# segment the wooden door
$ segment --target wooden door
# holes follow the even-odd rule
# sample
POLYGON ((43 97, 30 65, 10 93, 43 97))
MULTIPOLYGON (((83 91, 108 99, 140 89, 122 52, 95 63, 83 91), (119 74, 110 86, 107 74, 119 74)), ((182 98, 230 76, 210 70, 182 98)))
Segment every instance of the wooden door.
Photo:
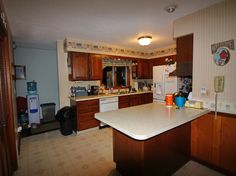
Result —
POLYGON ((89 54, 87 53, 72 52, 70 58, 71 56, 71 62, 72 76, 72 80, 76 81, 83 80, 88 80, 89 78, 89 57, 88 59, 89 54))
POLYGON ((93 80, 102 80, 102 60, 101 55, 95 54, 90 54, 89 59, 90 75, 90 79, 93 80))
POLYGON ((7 97, 7 90, 6 86, 5 67, 3 52, 3 39, 0 35, 0 115, 1 113, 0 118, 0 174, 1 176, 10 175, 10 161, 9 157, 10 157, 8 149, 7 136, 7 110, 6 112, 7 106, 6 107, 7 97))

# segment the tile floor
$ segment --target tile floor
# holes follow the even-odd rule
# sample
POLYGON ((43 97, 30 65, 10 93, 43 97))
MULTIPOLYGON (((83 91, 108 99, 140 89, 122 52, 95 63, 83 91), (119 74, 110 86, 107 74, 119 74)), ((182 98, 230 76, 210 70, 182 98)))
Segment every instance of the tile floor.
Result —
MULTIPOLYGON (((111 128, 105 128, 101 130, 96 130, 77 135, 75 134, 68 136, 62 136, 58 130, 23 138, 21 142, 21 150, 19 160, 19 169, 15 172, 14 176, 89 176, 115 176, 120 175, 115 170, 115 163, 113 162, 112 145, 112 132, 111 128)), ((224 176, 217 172, 195 162, 190 161, 173 175, 176 176, 224 176)))

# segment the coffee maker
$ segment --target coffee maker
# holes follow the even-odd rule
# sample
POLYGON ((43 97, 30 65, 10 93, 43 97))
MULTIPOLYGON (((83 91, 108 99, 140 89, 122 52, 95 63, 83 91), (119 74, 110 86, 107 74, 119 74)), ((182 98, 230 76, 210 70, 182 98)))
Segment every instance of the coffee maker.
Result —
POLYGON ((99 91, 99 86, 95 85, 92 85, 91 88, 91 95, 98 95, 99 91))

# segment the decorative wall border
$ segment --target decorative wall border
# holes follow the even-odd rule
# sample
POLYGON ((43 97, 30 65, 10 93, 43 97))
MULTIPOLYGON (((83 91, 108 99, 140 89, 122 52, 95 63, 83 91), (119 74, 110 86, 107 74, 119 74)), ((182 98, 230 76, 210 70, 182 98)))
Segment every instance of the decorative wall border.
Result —
POLYGON ((84 52, 88 52, 102 54, 114 55, 139 58, 147 58, 147 59, 151 58, 160 57, 166 55, 172 55, 176 54, 176 49, 175 45, 167 48, 161 49, 156 49, 155 51, 149 52, 145 52, 129 49, 117 46, 113 46, 108 44, 91 42, 85 41, 81 41, 69 38, 66 38, 64 41, 64 49, 66 52, 71 51, 84 52))

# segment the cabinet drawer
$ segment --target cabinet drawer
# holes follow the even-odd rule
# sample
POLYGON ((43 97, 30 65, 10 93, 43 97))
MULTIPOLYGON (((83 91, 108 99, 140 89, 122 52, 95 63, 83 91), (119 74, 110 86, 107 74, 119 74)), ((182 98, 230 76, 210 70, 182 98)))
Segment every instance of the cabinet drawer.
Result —
POLYGON ((119 101, 129 101, 129 96, 119 96, 119 101))
POLYGON ((77 108, 78 114, 93 112, 95 112, 93 113, 99 112, 99 101, 97 100, 89 100, 87 101, 82 101, 77 103, 77 108))
POLYGON ((119 101, 119 109, 129 107, 130 106, 129 101, 119 101))
POLYGON ((87 121, 95 119, 94 116, 95 113, 91 112, 89 113, 84 113, 79 115, 78 120, 81 122, 87 121))
POLYGON ((78 107, 78 115, 86 113, 90 113, 91 112, 95 113, 99 112, 99 107, 97 106, 88 106, 84 107, 78 107))
POLYGON ((97 105, 98 107, 99 101, 98 99, 95 100, 90 100, 80 101, 79 100, 78 105, 82 107, 85 106, 90 106, 97 105))
POLYGON ((84 122, 80 122, 79 124, 79 128, 78 126, 79 130, 83 130, 95 127, 98 127, 100 122, 98 120, 94 119, 90 120, 84 122))

